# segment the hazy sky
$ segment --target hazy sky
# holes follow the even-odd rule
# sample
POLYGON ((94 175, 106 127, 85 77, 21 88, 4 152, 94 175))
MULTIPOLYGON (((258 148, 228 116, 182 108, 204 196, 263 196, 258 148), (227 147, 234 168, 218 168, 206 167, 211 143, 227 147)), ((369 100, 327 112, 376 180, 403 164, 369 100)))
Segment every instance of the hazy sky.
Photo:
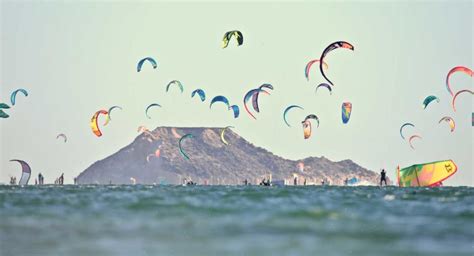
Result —
MULTIPOLYGON (((11 118, 0 120, 1 145, 0 150, 0 181, 7 182, 10 175, 20 176, 19 165, 8 161, 14 158, 25 159, 33 169, 32 183, 38 172, 43 172, 48 183, 64 172, 68 183, 92 163, 114 153, 131 142, 138 135, 137 126, 144 125, 151 129, 157 126, 192 126, 207 127, 233 125, 236 132, 254 144, 287 158, 298 159, 310 156, 324 156, 332 160, 351 159, 362 166, 377 171, 384 167, 394 179, 396 167, 452 158, 460 169, 445 185, 474 185, 473 158, 472 96, 466 95, 458 97, 456 113, 450 108, 451 97, 445 87, 445 76, 452 67, 459 65, 473 67, 473 1, 417 2, 361 2, 237 3, 219 4, 215 3, 99 2, 38 2, 1 1, 1 47, 0 102, 9 102, 10 93, 17 88, 26 88, 30 94, 27 98, 18 97, 16 105, 8 112, 11 118), (335 84, 333 94, 314 90, 317 84, 324 81, 316 67, 312 70, 309 83, 304 76, 304 67, 309 60, 317 58, 328 44, 340 40, 351 42, 356 47, 354 52, 343 49, 333 51, 327 56, 328 75, 335 84), (260 97, 261 113, 252 121, 243 109, 242 99, 245 92, 263 83, 271 83, 275 88, 271 96, 260 97), (202 103, 196 98, 190 99, 190 92, 197 88, 205 89, 208 98, 222 94, 241 107, 241 117, 234 119, 231 112, 218 105, 209 110, 209 102, 202 103), (118 104, 124 108, 113 113, 113 121, 102 129, 105 135, 99 139, 90 132, 89 121, 94 111, 118 104), (318 114, 321 123, 309 140, 304 140, 300 121, 309 113, 318 114), (399 127, 405 122, 413 122, 417 127, 405 132, 420 134, 424 139, 415 142, 415 151, 399 136, 399 127), (233 40, 227 49, 220 49, 223 33, 236 29, 244 33, 244 44, 238 48, 233 40), (155 71, 146 65, 140 73, 136 72, 137 60, 152 55, 159 63, 155 71), (341 123, 341 105, 343 101, 353 102, 353 113, 348 125, 341 123), (282 119, 283 108, 291 104, 300 104, 306 110, 290 112, 289 119, 293 126, 287 128, 282 119), (180 80, 185 88, 184 95, 175 90, 165 93, 165 84, 174 79, 180 80), (438 124, 439 118, 448 115, 456 120, 456 131, 451 133, 447 124, 438 124), (164 106, 151 112, 153 119, 146 119, 143 108, 154 101, 164 106), (422 102, 427 95, 436 95, 441 99, 423 111, 422 102), (66 133, 70 141, 64 143, 55 137, 60 133, 66 133)), ((454 91, 473 87, 473 79, 459 73, 451 78, 454 91)))

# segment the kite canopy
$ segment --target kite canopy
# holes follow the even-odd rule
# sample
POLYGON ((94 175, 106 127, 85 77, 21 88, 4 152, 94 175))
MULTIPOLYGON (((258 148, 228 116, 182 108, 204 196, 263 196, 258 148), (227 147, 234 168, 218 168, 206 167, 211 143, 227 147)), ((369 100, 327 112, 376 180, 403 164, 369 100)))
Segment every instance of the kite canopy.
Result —
POLYGON ((187 138, 193 138, 193 135, 191 134, 186 134, 182 136, 178 143, 179 149, 180 152, 183 157, 188 160, 190 159, 189 157, 183 149, 182 146, 183 139, 184 141, 187 138))
POLYGON ((98 110, 92 117, 90 123, 91 128, 93 133, 98 137, 102 136, 102 133, 100 129, 99 128, 98 122, 98 118, 100 114, 107 115, 108 115, 108 112, 105 110, 98 110))
MULTIPOLYGON (((244 107, 246 111, 252 118, 256 120, 256 117, 252 114, 248 108, 247 103, 251 98, 256 101, 255 102, 254 109, 259 109, 258 108, 258 96, 257 98, 253 98, 254 95, 261 92, 264 93, 269 94, 268 92, 260 88, 255 88, 257 89, 252 89, 245 94, 243 102, 244 103, 244 107), (255 105, 257 105, 256 108, 255 107, 255 105)), ((269 86, 271 86, 270 84, 269 86)))
POLYGON ((341 48, 349 49, 353 51, 354 51, 354 46, 351 44, 347 42, 343 41, 339 41, 335 42, 326 47, 321 56, 319 60, 320 60, 319 64, 320 71, 325 80, 332 86, 334 85, 325 74, 323 68, 324 59, 328 53, 336 49, 341 48))
POLYGON ((230 128, 235 128, 232 126, 228 126, 224 128, 223 128, 220 134, 221 141, 226 145, 230 145, 229 144, 225 138, 224 135, 225 131, 230 128))
POLYGON ((153 103, 149 105, 148 105, 146 109, 145 110, 146 117, 149 119, 151 119, 151 118, 148 114, 149 109, 153 107, 161 107, 161 105, 157 103, 153 103))
POLYGON ((26 97, 28 96, 28 92, 24 89, 18 89, 14 91, 13 91, 10 98, 12 106, 14 106, 16 102, 16 97, 19 92, 20 92, 26 97))
POLYGON ((184 88, 181 82, 177 80, 173 80, 171 81, 170 81, 166 87, 166 92, 168 92, 170 88, 171 85, 174 85, 178 86, 182 94, 184 90, 184 88))
POLYGON ((412 149, 416 149, 413 147, 412 140, 416 138, 421 139, 422 139, 422 137, 418 135, 413 135, 409 138, 408 142, 409 140, 409 144, 412 149))
POLYGON ((211 100, 210 107, 211 108, 214 103, 219 102, 224 102, 222 103, 226 104, 228 110, 230 107, 230 106, 229 102, 227 98, 223 96, 217 96, 215 97, 211 100))
POLYGON ((348 102, 344 102, 342 105, 342 120, 344 124, 347 124, 349 121, 351 116, 352 108, 352 103, 348 102))
POLYGON ((302 122, 303 127, 304 139, 308 139, 311 135, 312 133, 312 129, 311 124, 309 120, 306 120, 302 122))
POLYGON ((457 171, 457 167, 455 163, 451 160, 446 160, 442 161, 438 161, 429 163, 421 164, 417 164, 401 169, 398 166, 397 171, 398 182, 400 187, 410 187, 433 186, 438 186, 441 182, 445 180, 451 176, 457 171))
POLYGON ((423 104, 424 109, 426 109, 427 106, 432 102, 436 100, 436 101, 438 104, 440 100, 439 99, 439 98, 433 95, 429 95, 431 96, 428 96, 424 99, 423 104))
POLYGON ((222 48, 226 48, 228 45, 233 35, 237 41, 239 46, 243 44, 243 35, 240 31, 236 30, 232 30, 234 31, 229 31, 224 34, 224 36, 222 40, 222 48))
POLYGON ((234 118, 238 118, 238 117, 240 113, 239 108, 237 105, 233 105, 229 107, 229 111, 231 109, 233 110, 234 118))
POLYGON ((455 129, 455 123, 454 119, 450 118, 452 117, 446 116, 442 118, 439 120, 439 124, 440 123, 444 121, 448 123, 450 127, 451 132, 453 132, 455 129))
POLYGON ((320 87, 323 87, 328 89, 330 93, 331 96, 332 94, 332 89, 330 85, 326 83, 322 83, 317 86, 315 91, 317 92, 320 87))
POLYGON ((470 69, 466 67, 462 66, 459 66, 452 68, 448 73, 446 77, 446 86, 449 93, 453 96, 454 96, 454 94, 451 88, 450 81, 450 79, 451 75, 457 72, 461 72, 466 74, 471 77, 473 77, 473 71, 470 69))
POLYGON ((7 109, 11 108, 6 104, 4 103, 0 103, 0 118, 8 118, 9 116, 9 115, 5 113, 2 109, 7 109))
POLYGON ((452 106, 454 111, 456 112, 455 103, 455 102, 457 98, 460 94, 468 92, 472 94, 470 95, 474 94, 474 92, 470 90, 465 89, 467 90, 462 90, 457 92, 454 96, 452 100, 452 106))
POLYGON ((22 160, 13 159, 9 161, 21 163, 20 164, 22 168, 22 172, 20 180, 18 184, 21 185, 27 185, 30 177, 31 175, 31 170, 30 166, 26 162, 22 160))
POLYGON ((61 138, 63 138, 64 143, 68 142, 67 141, 67 136, 65 134, 61 133, 62 134, 58 134, 56 138, 56 139, 61 138))
MULTIPOLYGON (((309 81, 309 75, 311 67, 313 64, 319 62, 318 58, 313 60, 309 61, 306 66, 305 69, 305 76, 308 81, 309 81)), ((323 63, 325 69, 328 69, 328 65, 325 63, 323 63)))
POLYGON ((290 127, 292 126, 288 123, 287 119, 287 115, 290 110, 294 108, 298 108, 302 110, 304 110, 304 108, 300 106, 296 105, 291 105, 289 106, 284 110, 283 115, 283 119, 287 126, 290 127))
POLYGON ((157 67, 157 63, 154 59, 150 57, 145 57, 147 58, 144 58, 138 62, 137 67, 137 72, 140 72, 145 61, 146 61, 150 62, 153 67, 153 69, 156 69, 157 67))
POLYGON ((253 107, 256 112, 259 112, 258 98, 261 91, 265 92, 266 94, 270 94, 263 89, 268 89, 272 90, 275 88, 270 84, 263 84, 257 89, 259 89, 258 91, 252 94, 252 103, 253 107))
POLYGON ((415 125, 411 123, 407 123, 403 124, 400 128, 400 131, 399 132, 403 140, 404 138, 405 140, 405 138, 402 132, 405 126, 408 126, 415 127, 415 125))
POLYGON ((197 94, 198 94, 202 102, 204 102, 206 97, 205 94, 205 92, 201 89, 198 89, 194 90, 191 94, 191 98, 193 98, 197 92, 197 94))
POLYGON ((317 122, 317 127, 319 127, 320 122, 318 117, 314 114, 311 114, 309 115, 305 118, 303 122, 305 122, 309 120, 310 119, 316 120, 317 122))

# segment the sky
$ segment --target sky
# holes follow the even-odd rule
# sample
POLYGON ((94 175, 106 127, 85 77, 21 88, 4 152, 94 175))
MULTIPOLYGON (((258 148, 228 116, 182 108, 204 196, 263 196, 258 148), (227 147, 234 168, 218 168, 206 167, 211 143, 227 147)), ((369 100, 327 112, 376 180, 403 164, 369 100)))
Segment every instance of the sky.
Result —
MULTIPOLYGON (((453 159, 458 166, 458 172, 444 183, 453 186, 473 186, 473 128, 471 124, 472 96, 462 94, 456 102, 457 113, 452 110, 451 97, 445 86, 445 77, 450 69, 460 65, 473 68, 473 1, 420 1, 368 2, 360 1, 225 3, 203 2, 94 1, 1 1, 1 45, 0 102, 9 103, 10 93, 20 87, 29 91, 28 98, 18 96, 16 105, 7 112, 11 118, 0 120, 0 182, 8 182, 11 175, 20 176, 20 166, 9 159, 25 159, 33 169, 33 178, 41 171, 50 183, 63 172, 67 183, 93 163, 110 155, 132 142, 140 125, 153 129, 158 126, 199 127, 220 127, 232 125, 235 131, 250 142, 285 158, 300 159, 310 156, 326 157, 334 161, 349 159, 371 170, 386 169, 390 178, 395 179, 396 167, 447 159, 453 159), (315 92, 316 85, 324 81, 317 68, 312 69, 309 82, 303 75, 307 61, 319 58, 325 47, 340 39, 354 44, 355 50, 337 49, 327 56, 327 75, 335 83, 332 96, 323 90, 315 92), (264 83, 271 83, 275 88, 269 96, 260 97, 260 112, 253 121, 243 110, 242 101, 245 92, 264 83), (189 95, 196 88, 205 89, 208 98, 222 94, 241 107, 241 116, 236 119, 224 107, 216 105, 210 111, 208 99, 204 104, 189 95), (89 122, 95 111, 108 108, 118 104, 123 110, 116 110, 110 124, 102 129, 104 135, 98 138, 92 134, 89 122), (317 114, 321 123, 310 139, 304 140, 300 121, 310 113, 317 114), (225 31, 240 30, 244 36, 244 44, 238 47, 233 40, 225 50, 220 47, 225 31), (413 141, 415 151, 400 137, 399 128, 405 122, 412 122, 416 127, 405 129, 406 135, 419 134, 423 139, 413 141), (351 121, 344 125, 341 121, 341 104, 346 101, 353 102, 351 121), (148 55, 158 61, 157 70, 145 65, 139 74, 136 70, 137 62, 148 55), (305 109, 292 111, 288 117, 292 127, 284 125, 282 111, 291 104, 298 104, 305 109), (185 89, 183 95, 175 88, 166 94, 165 86, 174 79, 182 81, 185 89), (456 122, 456 129, 452 134, 447 124, 437 122, 444 116, 451 116, 456 122), (150 111, 152 119, 147 119, 143 110, 150 103, 159 103, 164 107, 150 111), (423 109, 422 102, 427 95, 436 95, 440 100, 423 109), (64 132, 68 137, 67 144, 55 137, 64 132)), ((454 90, 473 89, 473 80, 468 76, 456 73, 451 80, 454 90)))

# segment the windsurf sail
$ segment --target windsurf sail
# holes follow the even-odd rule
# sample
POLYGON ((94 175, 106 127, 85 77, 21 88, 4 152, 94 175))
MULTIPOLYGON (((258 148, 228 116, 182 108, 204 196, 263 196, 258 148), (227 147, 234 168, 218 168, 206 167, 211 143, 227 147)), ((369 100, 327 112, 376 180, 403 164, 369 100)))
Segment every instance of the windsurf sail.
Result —
POLYGON ((400 169, 398 166, 397 171, 398 182, 400 187, 431 187, 436 186, 451 176, 457 171, 457 167, 455 163, 451 160, 446 160, 442 161, 438 161, 429 163, 412 165, 412 166, 400 169))

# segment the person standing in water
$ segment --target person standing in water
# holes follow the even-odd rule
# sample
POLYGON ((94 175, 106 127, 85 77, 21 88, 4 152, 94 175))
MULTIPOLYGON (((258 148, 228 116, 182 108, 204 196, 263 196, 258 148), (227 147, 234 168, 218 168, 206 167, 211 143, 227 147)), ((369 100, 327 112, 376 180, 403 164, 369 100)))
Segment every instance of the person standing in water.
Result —
POLYGON ((380 186, 382 186, 382 182, 385 182, 385 186, 387 186, 386 175, 386 173, 384 169, 383 168, 380 174, 381 174, 380 186))
POLYGON ((62 173, 58 180, 59 185, 63 185, 64 183, 64 179, 63 175, 65 174, 62 173))
POLYGON ((44 178, 42 174, 40 172, 38 175, 38 183, 39 185, 43 185, 44 183, 44 178))

